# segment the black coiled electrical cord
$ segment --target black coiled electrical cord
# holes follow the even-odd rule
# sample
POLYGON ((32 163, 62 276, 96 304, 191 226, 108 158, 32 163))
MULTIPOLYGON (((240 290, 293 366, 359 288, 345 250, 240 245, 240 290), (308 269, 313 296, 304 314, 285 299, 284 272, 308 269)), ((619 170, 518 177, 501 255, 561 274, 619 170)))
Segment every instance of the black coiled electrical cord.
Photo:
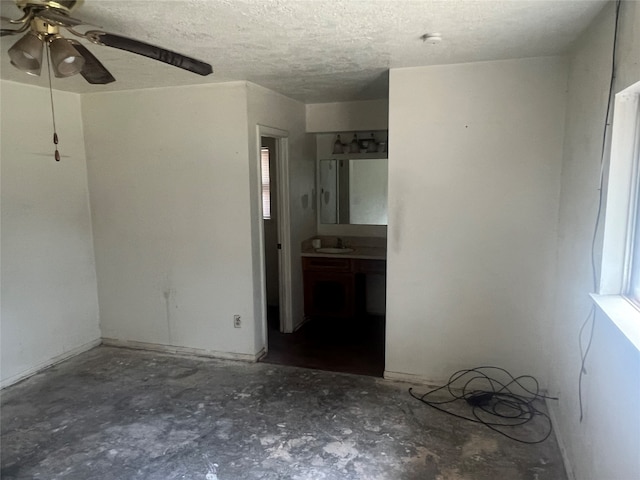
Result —
POLYGON ((409 391, 410 395, 427 405, 452 416, 483 425, 515 441, 527 444, 535 444, 543 442, 550 436, 552 429, 550 417, 533 405, 536 400, 557 399, 540 394, 538 381, 532 376, 526 375, 514 377, 504 368, 490 366, 483 366, 457 371, 450 377, 448 383, 421 395, 416 395, 411 387, 409 391), (542 437, 531 440, 515 434, 507 433, 507 431, 523 426, 532 421, 540 421, 544 423, 542 437), (470 407, 472 413, 466 416, 447 409, 445 405, 462 401, 470 407), (444 390, 448 391, 449 397, 443 400, 432 400, 434 394, 444 390), (531 383, 529 389, 523 383, 531 383), (497 373, 503 380, 495 378, 497 373))

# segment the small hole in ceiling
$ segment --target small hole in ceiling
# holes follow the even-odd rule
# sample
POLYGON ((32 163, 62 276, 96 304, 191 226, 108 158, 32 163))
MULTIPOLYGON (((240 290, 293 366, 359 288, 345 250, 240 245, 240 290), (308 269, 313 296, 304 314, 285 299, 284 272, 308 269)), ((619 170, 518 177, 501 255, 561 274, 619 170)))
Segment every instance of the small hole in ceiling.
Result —
POLYGON ((442 40, 442 35, 439 33, 426 33, 419 37, 424 43, 431 44, 437 44, 441 42, 442 40))

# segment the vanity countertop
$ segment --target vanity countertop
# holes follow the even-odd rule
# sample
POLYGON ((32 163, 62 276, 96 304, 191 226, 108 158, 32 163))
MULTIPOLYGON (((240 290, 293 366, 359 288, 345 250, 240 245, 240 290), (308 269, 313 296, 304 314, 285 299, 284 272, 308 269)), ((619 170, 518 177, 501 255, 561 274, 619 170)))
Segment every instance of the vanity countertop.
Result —
MULTIPOLYGON (((354 250, 346 253, 322 253, 317 251, 311 244, 312 239, 308 239, 301 243, 301 257, 346 258, 380 260, 386 260, 386 239, 382 238, 366 237, 341 237, 344 246, 354 250)), ((321 239, 323 247, 330 246, 335 246, 337 243, 337 237, 326 237, 313 237, 321 239)))
POLYGON ((386 260, 386 249, 379 247, 370 247, 366 246, 360 247, 348 247, 353 249, 353 251, 346 253, 317 253, 313 247, 302 250, 301 255, 303 257, 316 257, 339 258, 352 258, 363 259, 386 260))

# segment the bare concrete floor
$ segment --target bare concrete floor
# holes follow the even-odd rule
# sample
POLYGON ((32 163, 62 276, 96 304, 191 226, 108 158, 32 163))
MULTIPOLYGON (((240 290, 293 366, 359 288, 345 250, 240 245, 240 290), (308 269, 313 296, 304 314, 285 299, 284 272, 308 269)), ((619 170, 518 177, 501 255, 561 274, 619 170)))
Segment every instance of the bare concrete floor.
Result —
POLYGON ((212 480, 288 479, 301 480, 373 479, 382 480, 562 480, 566 478, 554 436, 539 445, 522 445, 476 424, 468 423, 435 411, 409 396, 407 386, 375 378, 265 364, 246 364, 105 347, 99 347, 2 391, 1 406, 1 479, 189 479, 212 480))

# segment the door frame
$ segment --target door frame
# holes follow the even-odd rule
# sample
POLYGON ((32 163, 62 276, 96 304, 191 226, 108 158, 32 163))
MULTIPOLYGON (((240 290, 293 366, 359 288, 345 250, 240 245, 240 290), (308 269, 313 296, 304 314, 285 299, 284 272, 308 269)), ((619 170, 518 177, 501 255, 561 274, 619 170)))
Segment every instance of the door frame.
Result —
MULTIPOLYGON (((281 246, 278 256, 279 274, 279 294, 280 330, 284 332, 293 332, 292 299, 291 224, 290 213, 290 203, 288 141, 289 132, 283 130, 258 124, 256 130, 257 155, 256 159, 259 169, 261 164, 260 154, 262 143, 262 137, 270 137, 276 140, 276 149, 277 203, 277 228, 278 242, 281 246)), ((264 252, 265 246, 264 230, 262 208, 262 196, 261 185, 257 185, 260 189, 259 193, 260 213, 259 223, 260 241, 260 299, 262 307, 262 338, 265 351, 268 350, 268 335, 266 285, 265 256, 264 252)))

